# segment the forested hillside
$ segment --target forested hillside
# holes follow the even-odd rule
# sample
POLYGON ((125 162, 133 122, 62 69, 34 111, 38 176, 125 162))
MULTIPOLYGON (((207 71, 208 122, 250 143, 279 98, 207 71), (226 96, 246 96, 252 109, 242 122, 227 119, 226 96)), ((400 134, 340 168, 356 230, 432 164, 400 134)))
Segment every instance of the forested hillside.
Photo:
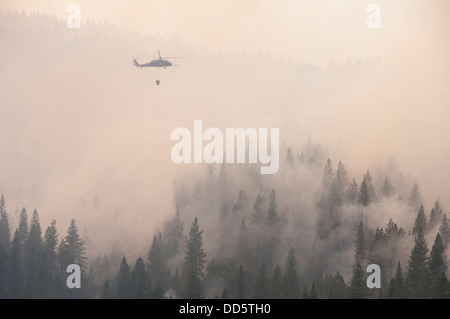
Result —
MULTIPOLYGON (((312 192, 314 201, 300 190, 308 185, 294 184, 287 194, 276 187, 272 187, 250 169, 243 168, 254 180, 254 187, 241 189, 237 195, 231 192, 235 183, 226 166, 208 167, 208 181, 187 180, 175 185, 175 213, 160 231, 155 234, 149 249, 135 260, 125 255, 99 253, 97 258, 86 260, 85 244, 73 219, 66 234, 59 234, 54 221, 42 232, 38 212, 34 210, 29 223, 25 207, 21 212, 18 226, 14 231, 8 221, 8 214, 3 196, 1 200, 0 243, 0 283, 3 298, 33 297, 56 298, 86 297, 91 298, 354 298, 449 298, 446 249, 450 240, 450 234, 447 216, 438 199, 428 211, 423 207, 421 192, 417 183, 412 184, 408 191, 397 188, 403 177, 380 176, 380 181, 374 182, 369 170, 359 179, 350 177, 345 166, 340 161, 335 169, 328 159, 321 175, 320 186, 312 192), (81 289, 70 290, 65 287, 66 267, 72 263, 80 264, 83 273, 81 289), (381 289, 368 289, 366 283, 368 264, 378 264, 381 268, 382 280, 381 289), (405 225, 396 223, 397 210, 407 210, 410 219, 405 225), (387 223, 377 222, 377 214, 383 218, 390 217, 387 223)), ((286 176, 307 171, 318 172, 322 158, 316 150, 306 157, 304 152, 294 155, 290 148, 286 152, 282 174, 286 176)))

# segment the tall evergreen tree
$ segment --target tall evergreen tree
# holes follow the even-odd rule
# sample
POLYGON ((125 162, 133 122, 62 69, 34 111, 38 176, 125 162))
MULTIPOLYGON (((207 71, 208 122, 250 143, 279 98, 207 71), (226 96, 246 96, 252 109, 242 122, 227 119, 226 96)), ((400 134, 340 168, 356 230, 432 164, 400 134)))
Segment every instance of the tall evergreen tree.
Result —
POLYGON ((22 255, 25 242, 28 236, 28 216, 25 208, 23 208, 20 214, 19 224, 18 229, 18 233, 19 247, 21 251, 22 255))
POLYGON ((371 201, 368 184, 366 176, 365 175, 361 184, 360 189, 358 196, 359 203, 363 205, 363 206, 367 206, 369 205, 371 201))
POLYGON ((236 299, 245 299, 245 287, 244 274, 243 269, 241 264, 239 267, 237 278, 236 291, 236 299))
POLYGON ((428 229, 432 229, 433 228, 442 220, 443 216, 443 211, 438 200, 435 203, 435 204, 431 211, 428 225, 428 229))
POLYGON ((7 277, 8 271, 8 259, 9 257, 2 245, 0 245, 0 299, 3 299, 6 292, 7 277))
POLYGON ((126 257, 123 257, 121 261, 119 270, 118 279, 118 290, 117 295, 119 299, 127 299, 131 297, 131 290, 130 275, 130 271, 129 266, 127 262, 126 257))
POLYGON ((291 247, 288 255, 285 262, 286 282, 286 290, 285 297, 288 299, 295 299, 300 298, 300 288, 299 275, 298 271, 299 267, 297 262, 293 248, 291 247))
POLYGON ((2 214, 6 213, 6 207, 3 193, 0 198, 0 214, 2 214))
POLYGON ((138 257, 136 261, 135 267, 131 273, 130 279, 131 293, 132 298, 137 299, 142 299, 147 296, 147 276, 144 263, 141 257, 138 257))
POLYGON ((101 299, 111 299, 112 295, 111 294, 111 289, 110 285, 109 280, 106 280, 104 283, 102 288, 102 292, 101 299))
POLYGON ((282 299, 284 295, 283 292, 283 280, 281 268, 279 264, 278 263, 275 267, 270 284, 270 298, 275 299, 282 299))
POLYGON ((272 188, 272 191, 270 195, 270 199, 268 212, 267 215, 267 221, 268 225, 274 225, 278 223, 280 218, 278 214, 277 208, 277 204, 276 199, 275 192, 272 188))
POLYGON ((412 232, 414 234, 418 234, 419 230, 420 229, 425 232, 427 223, 424 209, 423 205, 421 205, 417 216, 415 222, 412 232))
POLYGON ((162 287, 166 280, 165 276, 166 272, 165 261, 163 256, 162 249, 160 241, 156 235, 155 235, 151 246, 149 250, 147 255, 148 259, 148 272, 149 280, 152 286, 156 288, 158 286, 162 287))
POLYGON ((8 215, 7 213, 3 195, 1 195, 0 204, 0 244, 4 249, 5 253, 8 253, 10 249, 10 229, 8 215))
POLYGON ((430 292, 432 298, 440 298, 438 299, 450 298, 450 284, 446 275, 447 268, 445 251, 440 234, 437 233, 434 244, 431 251, 430 256, 430 269, 431 283, 430 292))
POLYGON ((382 193, 385 197, 389 197, 393 195, 394 191, 394 189, 390 180, 389 177, 386 177, 383 183, 382 192, 382 193))
POLYGON ((332 164, 330 159, 328 159, 326 165, 324 169, 322 180, 322 187, 324 191, 327 191, 331 185, 331 183, 333 176, 333 169, 332 164))
POLYGON ((224 288, 221 295, 221 299, 228 299, 228 292, 226 288, 224 288))
POLYGON ((345 282, 343 277, 340 274, 338 270, 332 280, 330 292, 329 296, 333 299, 344 299, 348 297, 348 288, 345 282))
POLYGON ((429 250, 426 243, 423 230, 419 227, 417 235, 415 239, 415 245, 411 253, 410 258, 408 262, 407 273, 408 295, 411 298, 426 298, 428 295, 428 286, 429 274, 428 269, 429 261, 428 252, 429 250))
POLYGON ((369 168, 363 178, 360 189, 358 197, 359 202, 364 206, 368 206, 369 204, 375 200, 376 196, 373 185, 372 184, 372 178, 369 170, 369 168))
POLYGON ((366 253, 366 245, 364 235, 364 227, 362 222, 360 222, 356 235, 355 242, 355 258, 354 262, 356 266, 357 264, 364 265, 365 265, 366 261, 367 254, 366 253))
POLYGON ((450 284, 446 275, 447 268, 445 252, 445 248, 443 245, 441 237, 439 233, 437 233, 430 255, 430 262, 429 264, 431 281, 430 290, 430 298, 446 299, 450 298, 450 284))
POLYGON ((448 216, 444 213, 439 230, 440 233, 442 238, 443 244, 446 247, 450 241, 450 232, 449 225, 447 217, 448 216))
POLYGON ((43 242, 42 255, 42 281, 43 289, 42 287, 43 298, 56 298, 57 294, 57 275, 58 277, 57 259, 58 233, 56 227, 56 221, 53 219, 49 227, 46 229, 43 242))
POLYGON ((412 187, 409 199, 409 203, 413 208, 418 209, 419 209, 423 202, 423 198, 418 184, 416 182, 412 187))
POLYGON ((42 266, 41 262, 42 254, 42 234, 39 217, 37 210, 34 210, 32 216, 29 233, 25 243, 24 252, 25 257, 24 262, 26 272, 25 291, 25 297, 41 298, 43 293, 42 280, 42 266))
POLYGON ((253 208, 253 212, 251 217, 251 221, 256 224, 260 224, 263 223, 264 219, 264 209, 265 197, 262 195, 258 193, 253 208))
MULTIPOLYGON (((389 282, 388 281, 388 271, 390 264, 389 256, 387 255, 388 247, 388 236, 384 232, 383 228, 378 228, 377 226, 375 233, 371 246, 368 259, 370 264, 376 264, 380 266, 381 272, 381 287, 387 287, 389 282)), ((372 296, 376 290, 372 290, 372 296)))
POLYGON ((354 269, 352 277, 350 281, 350 286, 351 298, 354 299, 363 299, 367 298, 368 294, 368 290, 363 270, 361 266, 362 265, 358 263, 354 269))
POLYGON ((347 170, 344 165, 341 161, 339 161, 338 166, 338 168, 336 172, 336 180, 340 187, 345 187, 348 183, 348 181, 349 179, 347 170))
POLYGON ((255 280, 253 297, 256 299, 265 299, 269 297, 269 293, 268 295, 269 289, 269 284, 266 272, 266 268, 264 262, 263 262, 260 267, 255 280))
POLYGON ((195 217, 190 230, 189 237, 187 244, 187 250, 185 258, 184 269, 185 274, 187 274, 188 278, 188 282, 186 290, 186 296, 189 298, 200 298, 203 294, 202 287, 202 283, 204 276, 204 270, 206 254, 203 248, 203 239, 202 237, 203 231, 200 231, 199 228, 197 217, 195 217))
POLYGON ((74 219, 72 219, 66 235, 62 240, 59 247, 59 257, 61 265, 65 271, 67 265, 72 264, 78 264, 83 271, 87 270, 86 269, 86 264, 85 249, 86 251, 85 242, 81 238, 78 232, 78 228, 74 219))
POLYGON ((388 297, 391 299, 404 299, 406 295, 406 291, 405 280, 400 263, 399 261, 395 275, 391 280, 389 286, 388 293, 388 297))
POLYGON ((346 196, 347 201, 352 204, 356 204, 358 201, 358 185, 355 178, 353 178, 347 189, 346 196))
POLYGON ((23 298, 23 281, 22 260, 20 248, 19 233, 17 229, 16 230, 13 239, 11 247, 10 258, 9 272, 8 281, 9 290, 12 298, 23 298))

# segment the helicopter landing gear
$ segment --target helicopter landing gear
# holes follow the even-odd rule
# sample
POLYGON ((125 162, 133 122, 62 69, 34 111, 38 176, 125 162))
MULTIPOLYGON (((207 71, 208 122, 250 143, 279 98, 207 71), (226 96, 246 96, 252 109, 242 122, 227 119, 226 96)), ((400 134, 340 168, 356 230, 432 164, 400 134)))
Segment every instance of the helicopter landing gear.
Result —
POLYGON ((160 80, 156 80, 156 85, 159 86, 160 82, 160 80))

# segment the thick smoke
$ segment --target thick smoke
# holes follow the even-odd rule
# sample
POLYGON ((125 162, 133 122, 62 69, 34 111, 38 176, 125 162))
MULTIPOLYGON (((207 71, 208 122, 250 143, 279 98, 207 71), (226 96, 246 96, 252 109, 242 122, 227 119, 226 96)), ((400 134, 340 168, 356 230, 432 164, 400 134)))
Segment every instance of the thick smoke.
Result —
MULTIPOLYGON (((202 50, 180 40, 141 35, 101 23, 85 22, 80 30, 69 30, 63 21, 49 15, 1 13, 0 86, 0 193, 4 194, 14 230, 21 207, 38 210, 45 228, 54 217, 62 234, 72 218, 76 219, 87 242, 89 257, 106 254, 110 257, 111 275, 115 273, 121 257, 144 257, 155 233, 168 234, 168 225, 178 207, 186 235, 195 215, 203 229, 207 259, 237 258, 242 240, 257 254, 240 260, 253 270, 264 260, 270 272, 277 263, 283 264, 291 245, 295 248, 303 278, 340 272, 348 279, 353 266, 354 239, 359 222, 363 221, 368 239, 379 226, 385 228, 391 218, 409 234, 418 210, 408 202, 413 184, 418 182, 428 216, 437 198, 446 210, 450 205, 450 175, 445 169, 450 157, 443 143, 448 137, 449 94, 446 85, 450 73, 447 10, 448 2, 438 1, 438 6, 425 8, 417 2, 402 20, 406 25, 386 42, 397 45, 372 50, 374 54, 359 58, 332 59, 325 65, 312 64, 299 59, 266 52, 255 53, 202 50), (205 127, 279 128, 282 141, 280 171, 272 176, 261 176, 256 165, 174 165, 170 158, 170 132, 177 127, 192 128, 194 119, 202 119, 205 127), (346 166, 348 175, 346 186, 355 178, 359 188, 369 168, 377 200, 365 207, 345 202, 333 210, 335 220, 326 236, 318 234, 329 195, 329 185, 324 184, 324 169, 329 157, 335 174, 340 160, 346 166), (260 193, 262 212, 268 212, 271 190, 275 190, 280 225, 278 230, 267 231, 252 220, 256 198, 260 193), (178 67, 166 70, 138 70, 130 63, 133 56, 144 62, 156 54, 157 49, 164 55, 183 55, 178 67), (381 195, 385 177, 390 179, 394 190, 391 196, 381 195), (246 228, 247 240, 242 239, 242 228, 246 228), (161 86, 155 86, 155 79, 161 79, 161 86)), ((409 236, 384 254, 406 265, 413 237, 409 236)), ((184 258, 182 252, 168 262, 172 269, 179 268, 184 258)), ((208 290, 212 295, 224 283, 217 279, 208 290)), ((437 225, 427 233, 427 241, 431 245, 437 230, 437 225)))

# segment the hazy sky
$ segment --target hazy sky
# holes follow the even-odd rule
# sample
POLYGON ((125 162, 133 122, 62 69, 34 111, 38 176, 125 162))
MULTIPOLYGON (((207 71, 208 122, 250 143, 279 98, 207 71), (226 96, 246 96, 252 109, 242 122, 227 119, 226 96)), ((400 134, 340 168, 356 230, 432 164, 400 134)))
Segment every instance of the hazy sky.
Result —
POLYGON ((165 37, 177 37, 188 43, 206 48, 227 52, 234 52, 244 50, 248 52, 269 51, 310 61, 325 64, 332 54, 339 61, 370 58, 385 53, 392 44, 396 42, 400 32, 411 25, 411 8, 417 7, 418 0, 398 0, 394 2, 386 0, 348 0, 344 1, 332 0, 305 1, 293 0, 272 1, 268 0, 229 1, 213 0, 195 0, 191 1, 175 0, 158 1, 150 0, 123 1, 119 0, 70 0, 43 0, 39 1, 27 0, 0 0, 0 8, 31 12, 49 12, 64 20, 68 15, 65 10, 70 3, 77 3, 81 8, 82 20, 106 21, 117 26, 150 34, 158 34, 165 37), (369 29, 366 25, 368 5, 373 3, 380 4, 382 29, 369 29))
MULTIPOLYGON (((58 214, 78 218, 106 228, 108 220, 118 230, 126 219, 150 239, 149 226, 173 213, 172 184, 176 169, 170 158, 170 132, 177 127, 191 127, 194 119, 203 119, 205 127, 281 127, 280 141, 297 146, 297 152, 309 135, 334 149, 339 148, 332 159, 334 163, 342 159, 359 181, 367 168, 395 156, 401 170, 417 178, 425 190, 428 207, 439 195, 450 208, 450 173, 446 168, 450 160, 447 143, 450 132, 448 121, 450 117, 448 85, 450 70, 449 19, 450 0, 423 1, 415 0, 309 0, 301 1, 171 0, 167 1, 71 0, 12 1, 0 0, 0 10, 53 13, 60 19, 67 18, 66 7, 72 3, 80 4, 83 22, 88 19, 147 34, 160 34, 143 44, 144 37, 133 38, 130 33, 121 33, 125 40, 109 35, 104 42, 91 40, 105 39, 104 34, 81 28, 79 34, 85 46, 71 47, 65 41, 77 36, 76 31, 64 29, 64 37, 44 33, 41 39, 31 32, 16 40, 14 31, 1 29, 6 46, 0 46, 1 81, 0 108, 0 139, 6 155, 1 158, 0 186, 4 186, 9 210, 24 205, 32 209, 25 196, 15 191, 36 181, 41 198, 41 212, 49 218, 58 214), (162 86, 155 87, 156 70, 138 70, 131 65, 131 58, 140 48, 152 52, 163 42, 162 38, 171 39, 172 56, 177 38, 183 44, 179 49, 194 52, 182 60, 182 66, 161 72, 162 86), (301 73, 302 64, 271 57, 240 55, 241 50, 248 52, 267 51, 320 64, 325 68, 332 55, 337 62, 382 57, 376 68, 364 71, 356 68, 355 81, 348 81, 339 73, 315 71, 307 74, 301 73), (100 196, 102 215, 84 215, 78 204, 81 196, 90 204, 95 193, 100 196), (381 29, 367 29, 367 6, 374 2, 381 6, 381 29), (237 53, 229 56, 215 55, 209 61, 203 50, 237 53)), ((137 231, 129 236, 133 241, 137 231)))

